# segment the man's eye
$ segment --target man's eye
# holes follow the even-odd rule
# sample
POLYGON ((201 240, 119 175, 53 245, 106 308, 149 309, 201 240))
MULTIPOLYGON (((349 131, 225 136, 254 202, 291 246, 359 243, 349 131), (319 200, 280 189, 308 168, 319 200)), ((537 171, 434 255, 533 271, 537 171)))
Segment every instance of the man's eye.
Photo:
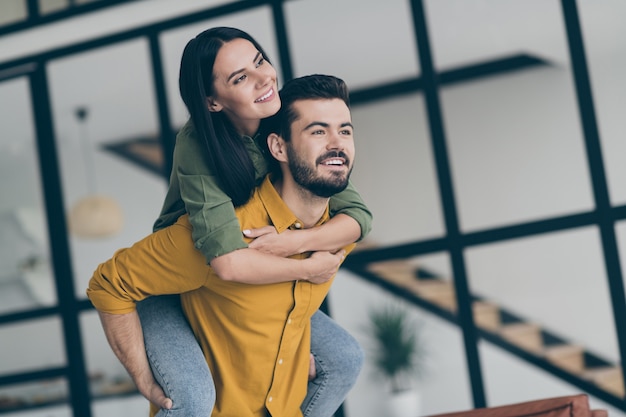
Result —
POLYGON ((324 134, 324 130, 318 129, 320 130, 316 130, 312 131, 312 134, 315 135, 322 135, 324 134))
POLYGON ((342 130, 340 133, 343 135, 351 136, 352 134, 352 130, 346 129, 347 130, 342 130))

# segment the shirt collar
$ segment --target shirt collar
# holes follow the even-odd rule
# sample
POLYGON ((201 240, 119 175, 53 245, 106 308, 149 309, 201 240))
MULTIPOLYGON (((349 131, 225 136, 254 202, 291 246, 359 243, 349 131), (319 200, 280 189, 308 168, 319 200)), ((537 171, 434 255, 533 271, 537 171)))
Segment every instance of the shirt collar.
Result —
MULTIPOLYGON (((265 207, 272 223, 278 234, 289 228, 301 229, 302 223, 291 210, 282 199, 272 184, 270 179, 271 175, 267 175, 257 191, 260 199, 265 207)), ((323 224, 330 218, 328 204, 325 211, 316 226, 323 224)))

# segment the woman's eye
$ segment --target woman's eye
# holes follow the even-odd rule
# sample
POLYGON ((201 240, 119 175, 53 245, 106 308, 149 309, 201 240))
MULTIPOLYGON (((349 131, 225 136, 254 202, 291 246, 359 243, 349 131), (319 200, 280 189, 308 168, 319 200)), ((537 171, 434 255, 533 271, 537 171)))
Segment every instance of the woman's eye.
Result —
POLYGON ((260 58, 258 62, 257 63, 256 67, 258 67, 265 63, 265 59, 264 58, 260 58))
POLYGON ((237 78, 234 80, 234 84, 237 84, 246 79, 247 76, 245 75, 241 75, 241 76, 237 78))

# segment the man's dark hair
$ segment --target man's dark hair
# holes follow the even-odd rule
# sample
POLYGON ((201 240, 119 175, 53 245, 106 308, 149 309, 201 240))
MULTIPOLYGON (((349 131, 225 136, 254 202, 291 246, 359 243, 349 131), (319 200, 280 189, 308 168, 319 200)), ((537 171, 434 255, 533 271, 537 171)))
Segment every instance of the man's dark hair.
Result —
POLYGON ((350 108, 348 89, 344 81, 334 76, 317 74, 292 79, 286 82, 280 91, 281 107, 277 114, 267 119, 267 123, 264 132, 271 133, 278 133, 286 142, 291 140, 290 129, 293 122, 300 116, 293 107, 293 103, 300 100, 335 99, 341 99, 350 108))

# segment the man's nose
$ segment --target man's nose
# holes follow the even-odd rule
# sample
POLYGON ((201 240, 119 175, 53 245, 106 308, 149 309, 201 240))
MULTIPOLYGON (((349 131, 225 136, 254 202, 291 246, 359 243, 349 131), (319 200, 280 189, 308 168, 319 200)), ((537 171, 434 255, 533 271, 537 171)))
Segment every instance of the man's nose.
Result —
POLYGON ((337 132, 331 132, 328 137, 327 148, 327 149, 332 150, 343 150, 344 148, 344 143, 343 139, 339 133, 337 132))

